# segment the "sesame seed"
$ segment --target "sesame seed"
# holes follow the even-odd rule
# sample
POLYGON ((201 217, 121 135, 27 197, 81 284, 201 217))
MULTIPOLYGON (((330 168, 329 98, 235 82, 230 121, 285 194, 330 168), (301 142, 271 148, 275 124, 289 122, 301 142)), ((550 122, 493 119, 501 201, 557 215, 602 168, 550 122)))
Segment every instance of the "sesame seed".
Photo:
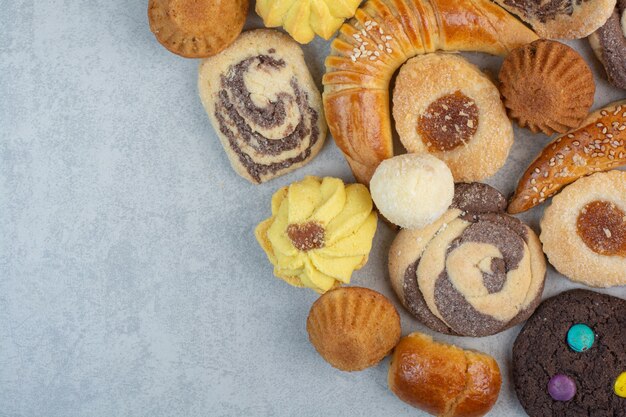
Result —
POLYGON ((376 56, 372 56, 368 59, 371 61, 373 61, 377 59, 377 57, 376 56))
POLYGON ((580 144, 580 142, 578 141, 574 141, 571 143, 575 146, 579 146, 580 144))
POLYGON ((386 51, 386 52, 390 54, 394 51, 390 48, 387 48, 386 51))
POLYGON ((541 172, 539 168, 535 168, 535 170, 534 171, 538 174, 541 172))
POLYGON ((568 138, 574 138, 575 136, 574 135, 570 133, 570 134, 567 135, 568 138))
POLYGON ((601 113, 602 116, 607 116, 608 114, 609 113, 605 110, 602 110, 601 113))

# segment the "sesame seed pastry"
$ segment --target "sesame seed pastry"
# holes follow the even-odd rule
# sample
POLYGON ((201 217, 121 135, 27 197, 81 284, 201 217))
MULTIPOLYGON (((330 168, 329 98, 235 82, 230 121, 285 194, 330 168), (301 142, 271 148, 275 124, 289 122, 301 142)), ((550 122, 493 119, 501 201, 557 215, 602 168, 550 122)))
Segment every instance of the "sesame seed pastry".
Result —
POLYGON ((198 86, 201 100, 234 170, 242 177, 256 185, 292 171, 306 164, 319 153, 325 140, 327 129, 319 91, 307 67, 300 46, 287 35, 273 30, 261 29, 243 33, 229 48, 218 55, 204 60, 199 67, 198 86))
POLYGON ((478 181, 489 177, 496 173, 505 163, 514 139, 513 128, 502 103, 498 89, 479 68, 457 55, 439 53, 422 55, 411 59, 400 69, 393 93, 393 118, 402 143, 409 152, 420 154, 429 153, 444 161, 452 172, 455 181, 478 181))
POLYGON ((583 58, 572 48, 559 42, 542 39, 513 50, 505 59, 499 73, 500 89, 511 118, 517 121, 519 126, 528 128, 534 133, 542 132, 549 136, 555 133, 564 133, 579 126, 587 116, 594 101, 595 83, 591 70, 583 58))
POLYGON ((353 271, 359 269, 366 264, 377 225, 377 216, 369 193, 366 187, 360 184, 345 185, 342 180, 330 177, 322 178, 308 176, 302 180, 280 189, 273 195, 271 204, 272 216, 259 224, 255 230, 255 236, 274 267, 274 274, 293 286, 310 288, 318 292, 323 293, 341 284, 349 284, 353 271))
POLYGON ((602 27, 588 37, 594 52, 605 68, 610 83, 619 88, 626 89, 626 0, 618 0, 617 5, 613 13, 602 27))
POLYGON ((539 240, 533 231, 519 220, 505 214, 506 198, 495 189, 483 183, 460 183, 456 185, 454 200, 448 211, 434 223, 421 229, 401 230, 392 244, 389 253, 389 273, 393 289, 406 309, 425 325, 438 332, 455 335, 479 337, 497 334, 527 319, 540 302, 545 280, 546 264, 539 240))
POLYGON ((345 23, 332 43, 330 53, 325 62, 326 72, 323 79, 324 89, 323 99, 328 125, 337 145, 345 155, 358 182, 368 184, 379 162, 393 156, 393 146, 390 111, 389 83, 396 70, 409 59, 417 55, 439 51, 475 51, 504 55, 514 48, 537 39, 535 33, 499 6, 487 0, 368 0, 357 10, 354 18, 345 23))
POLYGON ((555 194, 565 186, 584 176, 597 172, 610 170, 626 163, 626 100, 610 104, 590 114, 582 123, 580 128, 558 137, 551 143, 547 145, 525 172, 519 182, 516 190, 508 206, 508 212, 512 214, 523 212, 536 206, 555 194))
POLYGON ((583 38, 592 33, 605 23, 615 7, 616 0, 493 0, 532 26, 535 31, 543 38, 554 39, 576 39, 583 38))
POLYGON ((541 241, 551 264, 561 273, 574 281, 596 287, 608 287, 626 284, 626 171, 611 171, 604 173, 597 173, 579 180, 565 188, 561 193, 554 197, 550 206, 545 210, 541 225, 541 241))
POLYGON ((337 31, 346 18, 351 18, 362 0, 256 0, 256 11, 262 19, 266 27, 282 27, 299 43, 306 44, 313 40, 316 34, 327 40, 337 31))

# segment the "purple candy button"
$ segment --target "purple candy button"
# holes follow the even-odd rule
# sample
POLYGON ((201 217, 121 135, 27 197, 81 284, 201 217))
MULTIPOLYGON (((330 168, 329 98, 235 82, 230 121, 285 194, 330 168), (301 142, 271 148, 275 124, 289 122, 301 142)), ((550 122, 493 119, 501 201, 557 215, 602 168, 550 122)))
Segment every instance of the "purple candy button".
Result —
POLYGON ((556 401, 569 401, 575 396, 576 392, 576 385, 573 379, 565 375, 561 374, 557 374, 551 378, 548 384, 548 391, 551 397, 556 401))

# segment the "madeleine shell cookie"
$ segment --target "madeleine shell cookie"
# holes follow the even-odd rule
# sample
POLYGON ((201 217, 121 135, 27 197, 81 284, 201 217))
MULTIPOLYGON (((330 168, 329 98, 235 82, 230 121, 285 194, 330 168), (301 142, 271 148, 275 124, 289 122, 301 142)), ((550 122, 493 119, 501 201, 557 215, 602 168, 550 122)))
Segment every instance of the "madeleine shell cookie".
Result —
POLYGON ((331 290, 320 297, 312 306, 307 321, 307 331, 311 342, 320 355, 334 367, 344 371, 357 371, 373 366, 382 360, 393 348, 398 343, 401 333, 400 318, 393 304, 383 295, 370 289, 358 287, 345 287, 331 290))

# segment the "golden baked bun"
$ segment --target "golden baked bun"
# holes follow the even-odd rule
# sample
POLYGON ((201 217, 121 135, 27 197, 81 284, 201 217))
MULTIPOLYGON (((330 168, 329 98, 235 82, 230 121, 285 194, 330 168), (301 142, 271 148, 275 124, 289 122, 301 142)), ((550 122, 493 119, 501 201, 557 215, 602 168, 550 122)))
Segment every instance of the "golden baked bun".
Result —
POLYGON ((464 350, 454 346, 436 342, 429 336, 419 333, 413 333, 401 339, 394 351, 391 361, 388 376, 389 389, 402 400, 433 415, 449 417, 475 417, 482 416, 489 412, 498 398, 502 381, 498 363, 490 356, 479 352, 464 350))
POLYGON ((358 287, 345 287, 332 290, 321 296, 312 306, 307 321, 307 331, 311 342, 320 355, 334 367, 344 371, 357 371, 373 366, 382 360, 393 348, 397 343, 401 336, 400 318, 393 304, 383 295, 370 289, 358 287))
POLYGON ((249 0, 149 0, 148 13, 150 27, 159 42, 170 51, 181 56, 189 58, 200 58, 212 56, 222 51, 233 42, 242 31, 247 15, 249 0))

